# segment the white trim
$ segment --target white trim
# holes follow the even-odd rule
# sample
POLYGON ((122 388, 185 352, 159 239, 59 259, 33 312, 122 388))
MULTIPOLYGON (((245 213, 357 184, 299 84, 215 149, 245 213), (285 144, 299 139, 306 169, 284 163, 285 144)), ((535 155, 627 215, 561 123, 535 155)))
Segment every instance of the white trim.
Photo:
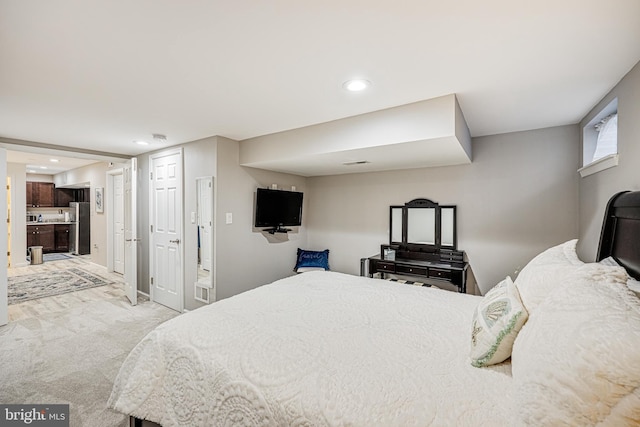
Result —
POLYGON ((619 158, 619 154, 611 154, 595 161, 579 169, 578 170, 582 178, 596 173, 604 170, 610 168, 614 167, 618 165, 619 158))
POLYGON ((149 294, 144 292, 140 290, 137 290, 138 295, 142 295, 144 297, 148 298, 150 301, 150 296, 149 294))
MULTIPOLYGON (((0 322, 0 326, 8 324, 8 284, 7 265, 8 261, 7 256, 7 249, 8 235, 4 230, 0 239, 0 322)), ((0 221, 3 225, 7 223, 7 203, 6 180, 7 172, 6 149, 0 147, 0 175, 3 181, 0 187, 0 213, 0 221)))
POLYGON ((582 129, 582 163, 583 167, 587 167, 592 163, 594 163, 593 158, 597 148, 598 131, 595 129, 595 125, 610 114, 617 113, 618 109, 618 99, 614 98, 603 108, 592 117, 582 129))

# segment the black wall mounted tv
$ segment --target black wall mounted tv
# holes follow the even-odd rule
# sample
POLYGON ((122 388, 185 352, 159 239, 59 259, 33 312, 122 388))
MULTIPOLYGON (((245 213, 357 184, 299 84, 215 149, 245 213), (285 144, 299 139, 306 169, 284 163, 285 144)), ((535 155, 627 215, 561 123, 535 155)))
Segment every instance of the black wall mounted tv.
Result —
POLYGON ((255 227, 272 227, 268 231, 272 234, 276 232, 286 232, 291 230, 282 227, 289 226, 301 226, 302 211, 303 193, 299 192, 258 188, 256 196, 255 227))

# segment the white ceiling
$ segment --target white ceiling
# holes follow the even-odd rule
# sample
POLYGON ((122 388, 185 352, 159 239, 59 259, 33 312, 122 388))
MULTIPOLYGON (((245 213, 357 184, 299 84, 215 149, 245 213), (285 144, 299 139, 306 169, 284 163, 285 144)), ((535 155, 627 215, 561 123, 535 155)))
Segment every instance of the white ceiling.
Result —
POLYGON ((54 175, 58 173, 72 169, 79 168, 91 164, 96 163, 96 160, 79 158, 67 157, 56 155, 44 154, 22 151, 15 151, 9 150, 7 153, 7 162, 12 163, 22 164, 26 165, 26 173, 31 174, 54 175))
POLYGON ((473 137, 477 136, 576 123, 640 60, 640 0, 540 0, 527 2, 508 0, 412 0, 402 1, 326 0, 319 2, 284 0, 195 0, 180 2, 174 0, 102 1, 65 0, 35 2, 20 0, 0 0, 0 137, 129 155, 157 149, 158 144, 142 147, 131 142, 138 139, 151 140, 151 133, 167 134, 168 146, 214 135, 240 140, 456 93, 473 137), (367 78, 374 85, 365 93, 348 93, 342 89, 342 82, 355 77, 367 78))

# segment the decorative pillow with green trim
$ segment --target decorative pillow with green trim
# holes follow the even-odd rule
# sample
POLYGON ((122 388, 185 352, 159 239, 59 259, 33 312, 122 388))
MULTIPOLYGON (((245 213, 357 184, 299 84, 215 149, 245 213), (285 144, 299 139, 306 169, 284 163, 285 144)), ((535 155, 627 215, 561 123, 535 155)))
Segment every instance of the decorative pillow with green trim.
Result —
POLYGON ((499 363, 510 357, 514 341, 518 333, 528 318, 528 314, 523 305, 516 287, 511 278, 507 277, 487 293, 474 312, 471 346, 471 361, 473 366, 481 367, 499 363))

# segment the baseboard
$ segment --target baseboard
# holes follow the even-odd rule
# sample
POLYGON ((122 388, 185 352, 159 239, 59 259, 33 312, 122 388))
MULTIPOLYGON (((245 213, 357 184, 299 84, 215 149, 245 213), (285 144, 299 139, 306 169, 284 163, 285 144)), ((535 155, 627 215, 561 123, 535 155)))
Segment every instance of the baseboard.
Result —
POLYGON ((149 294, 144 292, 140 290, 137 290, 137 294, 147 298, 150 300, 150 296, 149 294))
POLYGON ((25 267, 29 265, 30 265, 30 263, 25 261, 26 262, 18 263, 12 263, 11 268, 25 267))

